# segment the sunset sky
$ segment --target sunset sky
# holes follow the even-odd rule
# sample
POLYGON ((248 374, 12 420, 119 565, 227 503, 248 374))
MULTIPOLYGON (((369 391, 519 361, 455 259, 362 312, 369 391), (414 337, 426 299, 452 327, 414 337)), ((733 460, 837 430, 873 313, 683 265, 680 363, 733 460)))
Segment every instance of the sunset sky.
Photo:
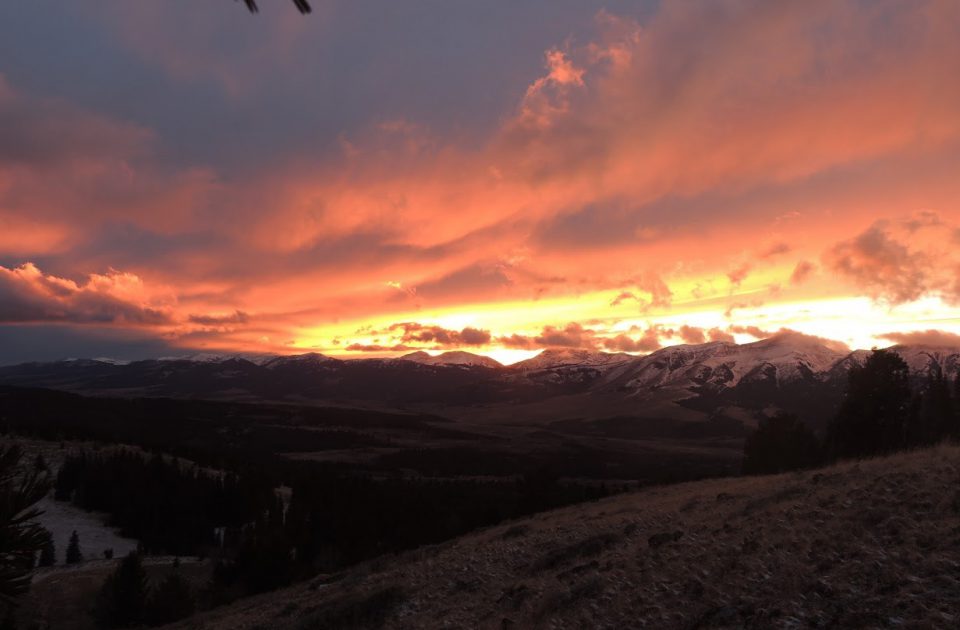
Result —
POLYGON ((33 1, 0 3, 0 363, 82 356, 130 359, 207 352, 322 353, 340 357, 392 356, 416 350, 471 350, 511 363, 550 346, 644 353, 665 345, 720 340, 753 341, 786 327, 860 348, 907 342, 960 343, 960 3, 955 0, 759 0, 590 2, 585 0, 314 2, 314 13, 303 17, 289 0, 262 0, 256 16, 234 1, 157 0, 33 1))

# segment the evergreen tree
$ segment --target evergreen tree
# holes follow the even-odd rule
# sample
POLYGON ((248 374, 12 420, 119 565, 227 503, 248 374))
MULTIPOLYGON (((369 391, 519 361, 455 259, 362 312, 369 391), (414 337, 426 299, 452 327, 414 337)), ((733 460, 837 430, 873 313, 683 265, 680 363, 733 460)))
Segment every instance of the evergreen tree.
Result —
POLYGON ((47 493, 49 486, 46 475, 21 465, 22 453, 18 447, 0 447, 0 560, 0 618, 9 614, 15 604, 15 598, 29 589, 30 575, 37 552, 42 549, 45 542, 45 530, 34 521, 41 512, 34 506, 47 493))
POLYGON ((761 419, 758 428, 746 441, 744 448, 743 474, 768 474, 813 467, 822 461, 821 445, 809 427, 792 414, 781 413, 773 417, 761 419))
POLYGON ((80 562, 84 559, 81 551, 78 533, 74 530, 71 535, 69 541, 66 551, 66 556, 65 558, 66 564, 75 564, 80 562))
POLYGON ((915 424, 909 432, 910 438, 910 445, 923 445, 932 444, 956 433, 956 423, 949 383, 941 370, 936 370, 930 375, 920 398, 919 409, 915 424))
POLYGON ((896 353, 888 350, 874 350, 863 366, 854 366, 848 374, 848 388, 838 414, 830 426, 828 442, 832 454, 838 457, 853 457, 874 455, 905 448, 909 442, 908 428, 911 414, 912 394, 909 383, 909 369, 905 361, 896 353))
POLYGON ((45 530, 44 529, 46 540, 40 551, 38 566, 45 567, 54 566, 56 562, 56 558, 54 541, 52 535, 49 531, 45 530))
POLYGON ((98 595, 95 607, 95 615, 102 624, 108 627, 128 627, 140 624, 144 621, 148 589, 146 575, 141 563, 140 557, 136 552, 132 552, 121 561, 116 570, 106 578, 98 595))
POLYGON ((192 614, 195 608, 195 601, 188 582, 182 576, 176 569, 162 581, 151 596, 148 606, 148 621, 153 625, 162 625, 182 619, 192 614))
POLYGON ((954 381, 953 396, 954 420, 954 433, 953 437, 960 437, 960 368, 958 368, 954 381))

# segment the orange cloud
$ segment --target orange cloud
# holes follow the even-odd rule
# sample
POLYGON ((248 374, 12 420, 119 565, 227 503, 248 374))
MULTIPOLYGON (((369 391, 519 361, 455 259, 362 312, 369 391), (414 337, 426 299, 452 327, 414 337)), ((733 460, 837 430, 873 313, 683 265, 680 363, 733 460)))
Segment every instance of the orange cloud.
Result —
POLYGON ((632 292, 628 291, 624 291, 619 293, 610 303, 611 306, 617 306, 629 300, 635 301, 639 301, 639 298, 632 292))
POLYGON ((118 324, 137 326, 169 324, 173 321, 168 305, 155 303, 150 299, 140 278, 132 274, 112 271, 104 275, 91 274, 84 283, 45 274, 33 264, 29 263, 13 269, 0 266, 0 323, 51 322, 118 324))
POLYGON ((804 284, 814 272, 817 267, 808 261, 801 261, 796 264, 790 277, 790 283, 794 285, 804 284))
POLYGON ((414 342, 435 344, 439 346, 476 346, 488 344, 491 339, 490 332, 470 327, 466 327, 459 331, 446 329, 440 326, 432 325, 425 325, 414 322, 405 322, 392 325, 388 328, 388 332, 400 331, 400 342, 407 343, 414 342))
POLYGON ((634 338, 624 334, 619 334, 611 338, 604 339, 603 345, 607 350, 623 352, 651 352, 661 348, 658 332, 654 327, 650 327, 638 338, 634 338))
POLYGON ((918 299, 930 290, 930 261, 925 254, 911 251, 906 245, 894 239, 884 223, 877 223, 855 238, 839 243, 825 254, 824 261, 830 269, 850 279, 876 299, 896 304, 918 299))
POLYGON ((702 344, 707 340, 703 330, 698 328, 684 325, 679 328, 678 334, 685 343, 692 344, 702 344))
POLYGON ((715 327, 710 329, 707 333, 710 340, 711 341, 730 342, 731 343, 736 341, 733 335, 720 329, 715 327))
POLYGON ((554 347, 591 348, 595 346, 594 336, 594 332, 577 323, 571 323, 560 329, 550 326, 545 326, 541 334, 533 340, 538 345, 548 347, 554 347))
POLYGON ((731 284, 737 287, 740 286, 749 273, 752 267, 749 263, 744 263, 726 274, 731 284))
POLYGON ((404 352, 417 349, 417 348, 400 344, 389 345, 373 344, 365 344, 356 343, 346 346, 345 350, 353 352, 378 353, 391 352, 404 352))
POLYGON ((748 334, 758 339, 766 339, 774 336, 787 335, 797 338, 810 340, 823 345, 838 352, 849 352, 850 348, 842 342, 832 339, 815 335, 806 334, 798 331, 787 328, 781 328, 777 330, 764 330, 754 326, 734 326, 728 327, 728 331, 732 333, 748 334))
POLYGON ((939 347, 960 348, 960 334, 953 333, 932 329, 927 330, 910 332, 892 332, 881 335, 881 337, 900 345, 909 345, 935 347, 939 347))
POLYGON ((767 331, 755 326, 744 326, 732 325, 727 328, 732 333, 743 334, 747 334, 756 338, 757 339, 764 339, 774 335, 776 332, 767 331))
MULTIPOLYGON (((533 348, 553 345, 645 351, 676 334, 677 338, 727 340, 722 318, 799 301, 865 295, 897 307, 933 297, 960 303, 959 227, 960 79, 953 66, 960 55, 960 4, 943 0, 811 3, 722 0, 711 3, 664 2, 641 21, 600 12, 593 35, 545 45, 542 69, 517 87, 511 104, 480 129, 461 118, 462 133, 431 123, 430 115, 390 107, 325 143, 310 135, 320 119, 287 101, 280 110, 303 122, 304 146, 269 148, 246 157, 221 151, 183 159, 167 123, 153 129, 13 87, 0 77, 0 258, 12 275, 29 259, 50 271, 118 268, 176 289, 169 297, 118 295, 87 278, 64 296, 49 292, 56 282, 4 277, 10 322, 51 316, 59 321, 166 322, 184 341, 282 349, 306 331, 320 340, 339 322, 445 321, 392 330, 390 341, 356 338, 355 350, 416 345, 533 348), (441 317, 522 302, 549 305, 536 322, 512 330, 441 317), (671 315, 670 328, 627 329, 639 312, 645 319, 671 315), (609 313, 584 315, 586 298, 595 298, 609 313), (556 324, 610 316, 603 324, 556 324), (761 262, 743 263, 752 252, 761 262)), ((304 41, 304 22, 284 11, 260 23, 262 38, 223 43, 215 35, 228 27, 252 34, 242 12, 222 24, 205 11, 184 27, 184 10, 156 4, 104 18, 123 46, 179 84, 213 82, 254 139, 257 120, 244 117, 244 104, 281 70, 308 72, 288 64, 304 41), (184 29, 179 47, 160 45, 174 29, 184 29)))
POLYGON ((789 244, 782 242, 772 245, 760 252, 759 257, 763 259, 769 259, 789 252, 793 249, 789 244))
POLYGON ((41 97, 16 88, 0 73, 0 247, 0 253, 44 254, 80 248, 108 224, 127 223, 168 233, 188 227, 199 205, 217 188, 210 169, 189 166, 171 169, 154 163, 157 135, 143 126, 105 116, 61 100, 41 97))

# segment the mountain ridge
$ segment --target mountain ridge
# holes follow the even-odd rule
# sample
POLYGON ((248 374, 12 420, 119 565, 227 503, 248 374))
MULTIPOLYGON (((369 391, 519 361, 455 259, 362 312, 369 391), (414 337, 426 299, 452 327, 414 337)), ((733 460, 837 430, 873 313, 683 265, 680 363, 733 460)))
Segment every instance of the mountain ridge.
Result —
MULTIPOLYGON (((549 349, 528 360, 505 366, 480 355, 457 351, 436 355, 412 353, 399 358, 367 358, 344 360, 316 353, 256 359, 241 355, 217 357, 152 359, 122 364, 88 359, 0 367, 0 384, 58 389, 91 395, 176 397, 400 408, 411 405, 430 412, 480 419, 498 417, 508 422, 520 410, 527 419, 559 420, 613 417, 696 418, 737 418, 747 422, 777 409, 791 411, 820 429, 842 394, 850 368, 865 361, 869 351, 841 351, 807 335, 785 334, 746 344, 718 341, 702 344, 669 346, 643 356, 572 349, 549 349)), ((916 382, 941 372, 953 379, 960 371, 960 349, 897 345, 891 348, 905 358, 916 382)))
POLYGON ((444 352, 438 355, 431 355, 424 351, 418 351, 399 357, 399 360, 413 361, 419 363, 431 365, 464 366, 476 366, 494 368, 500 368, 505 367, 501 363, 492 358, 464 351, 452 351, 444 352))

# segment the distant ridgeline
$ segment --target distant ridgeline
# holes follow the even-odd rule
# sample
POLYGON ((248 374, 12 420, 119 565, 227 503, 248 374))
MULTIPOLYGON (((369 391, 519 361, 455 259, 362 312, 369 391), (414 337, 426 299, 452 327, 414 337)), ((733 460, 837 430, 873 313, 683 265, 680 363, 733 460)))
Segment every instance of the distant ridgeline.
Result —
MULTIPOLYGON (((15 386, 48 388, 98 395, 326 404, 362 406, 436 408, 455 418, 458 410, 472 416, 478 408, 540 405, 542 415, 564 413, 554 420, 593 420, 624 416, 650 418, 665 414, 670 418, 709 417, 720 408, 735 409, 731 417, 748 418, 774 407, 794 413, 816 430, 824 430, 828 419, 835 413, 852 367, 863 365, 870 351, 848 351, 796 333, 783 333, 748 345, 722 342, 665 347, 645 356, 566 349, 549 349, 528 360, 506 367, 487 357, 458 351, 431 356, 419 351, 401 358, 340 360, 314 353, 290 356, 199 356, 137 361, 127 364, 94 360, 73 360, 0 367, 0 383, 15 386)), ((907 363, 912 386, 922 387, 929 375, 940 373, 952 378, 960 368, 960 347, 898 346, 892 349, 907 363)))

